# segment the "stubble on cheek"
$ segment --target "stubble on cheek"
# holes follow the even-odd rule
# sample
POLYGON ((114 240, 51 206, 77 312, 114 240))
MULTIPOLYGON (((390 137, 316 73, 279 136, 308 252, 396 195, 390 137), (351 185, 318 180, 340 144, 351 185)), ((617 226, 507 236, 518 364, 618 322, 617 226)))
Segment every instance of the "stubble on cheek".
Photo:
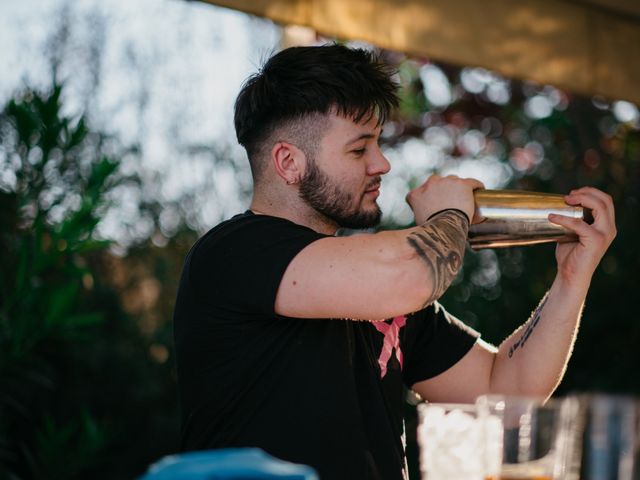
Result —
POLYGON ((358 229, 374 227, 380 222, 381 213, 375 201, 372 209, 364 208, 366 189, 356 192, 348 187, 350 182, 346 180, 333 180, 314 163, 310 162, 308 169, 303 178, 299 193, 301 198, 307 202, 315 210, 333 221, 338 225, 342 227, 358 229))

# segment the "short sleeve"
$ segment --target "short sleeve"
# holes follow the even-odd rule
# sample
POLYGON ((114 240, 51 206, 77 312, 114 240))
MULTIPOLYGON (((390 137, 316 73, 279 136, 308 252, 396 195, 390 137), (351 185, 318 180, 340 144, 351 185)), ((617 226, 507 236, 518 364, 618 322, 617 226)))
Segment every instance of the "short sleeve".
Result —
POLYGON ((471 348, 479 337, 480 334, 446 311, 441 305, 436 302, 424 309, 411 315, 408 319, 405 335, 405 362, 403 370, 403 378, 405 385, 409 388, 417 382, 434 377, 447 370, 458 362, 471 348))
POLYGON ((222 305, 230 311, 274 315, 275 298, 282 278, 287 267, 293 258, 310 243, 325 236, 305 227, 296 224, 284 219, 247 213, 222 224, 210 232, 195 246, 191 256, 190 278, 196 294, 203 303, 218 307, 222 305))

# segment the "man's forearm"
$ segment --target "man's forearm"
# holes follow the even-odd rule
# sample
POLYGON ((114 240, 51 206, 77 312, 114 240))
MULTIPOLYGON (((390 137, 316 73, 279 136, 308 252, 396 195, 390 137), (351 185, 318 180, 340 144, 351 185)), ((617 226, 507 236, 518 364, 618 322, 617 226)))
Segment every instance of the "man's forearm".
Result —
POLYGON ((505 393, 523 394, 547 397, 551 395, 562 379, 574 345, 587 288, 583 287, 567 286, 557 278, 551 289, 543 298, 526 323, 519 328, 500 345, 491 374, 491 391, 505 393))
POLYGON ((425 298, 424 307, 438 299, 446 290, 460 270, 463 261, 469 225, 469 220, 463 212, 453 209, 438 212, 433 217, 410 233, 407 237, 407 242, 416 253, 418 257, 427 268, 427 273, 432 287, 425 298))

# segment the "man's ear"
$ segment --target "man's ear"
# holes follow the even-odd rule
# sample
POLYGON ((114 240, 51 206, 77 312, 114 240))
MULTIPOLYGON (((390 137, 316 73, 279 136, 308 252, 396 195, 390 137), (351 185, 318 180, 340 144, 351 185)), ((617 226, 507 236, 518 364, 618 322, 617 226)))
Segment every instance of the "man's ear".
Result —
POLYGON ((297 184, 303 176, 306 158, 303 152, 293 144, 281 141, 276 143, 272 148, 271 153, 271 160, 279 177, 280 177, 289 185, 297 184))

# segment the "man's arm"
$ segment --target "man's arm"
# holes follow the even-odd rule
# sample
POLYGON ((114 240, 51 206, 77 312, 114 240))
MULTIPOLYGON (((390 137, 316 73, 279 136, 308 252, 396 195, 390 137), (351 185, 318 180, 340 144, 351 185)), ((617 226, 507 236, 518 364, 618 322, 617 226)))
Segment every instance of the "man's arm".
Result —
POLYGON ((279 315, 303 318, 345 318, 379 320, 418 310, 441 296, 454 278, 462 264, 469 222, 474 213, 473 190, 482 186, 478 181, 449 177, 445 178, 433 177, 411 193, 410 203, 414 209, 419 209, 421 224, 409 229, 343 237, 332 237, 319 240, 304 248, 290 263, 281 281, 276 298, 275 309, 279 315))
POLYGON ((480 341, 456 365, 434 378, 416 383, 412 388, 423 397, 431 401, 447 401, 472 402, 479 394, 492 393, 521 394, 547 397, 551 395, 561 380, 571 353, 579 325, 582 308, 594 270, 615 236, 615 227, 613 205, 610 196, 588 187, 572 192, 566 199, 569 204, 580 204, 593 210, 594 224, 588 225, 582 220, 556 216, 549 217, 553 222, 574 230, 579 236, 578 242, 567 244, 558 244, 556 251, 558 273, 551 288, 527 321, 496 348, 480 341))

